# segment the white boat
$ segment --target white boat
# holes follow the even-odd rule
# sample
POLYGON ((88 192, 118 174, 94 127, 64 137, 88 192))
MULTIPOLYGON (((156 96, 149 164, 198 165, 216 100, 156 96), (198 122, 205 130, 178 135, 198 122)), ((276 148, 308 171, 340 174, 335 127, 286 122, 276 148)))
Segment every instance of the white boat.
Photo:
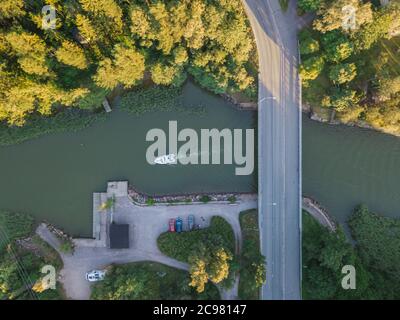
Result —
POLYGON ((167 155, 161 156, 156 158, 154 161, 155 164, 176 164, 177 162, 176 155, 174 154, 169 154, 167 155))

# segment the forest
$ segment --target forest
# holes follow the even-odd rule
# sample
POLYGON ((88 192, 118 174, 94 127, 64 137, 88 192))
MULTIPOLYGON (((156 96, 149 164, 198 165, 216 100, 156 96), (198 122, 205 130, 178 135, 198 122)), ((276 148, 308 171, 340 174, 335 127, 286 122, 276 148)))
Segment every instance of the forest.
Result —
POLYGON ((400 0, 391 0, 388 5, 382 7, 379 1, 340 0, 336 1, 328 0, 299 0, 298 5, 300 14, 313 14, 314 18, 311 25, 303 29, 299 34, 301 60, 300 73, 303 85, 303 104, 308 104, 316 115, 326 121, 346 123, 369 127, 388 133, 400 135, 400 0), (347 6, 354 9, 354 20, 345 18, 347 13, 342 10, 347 6))
POLYGON ((400 278, 400 271, 399 267, 400 259, 400 219, 385 217, 370 211, 364 204, 355 208, 348 222, 350 229, 350 234, 346 235, 341 224, 334 233, 322 226, 309 214, 303 211, 303 253, 302 257, 303 271, 303 282, 302 287, 303 299, 358 299, 362 300, 369 299, 387 300, 400 298, 400 291, 398 285, 400 278), (352 290, 345 290, 340 286, 344 275, 341 270, 344 265, 351 265, 355 267, 356 273, 356 288, 352 290))
POLYGON ((141 86, 147 80, 156 85, 180 87, 189 75, 200 85, 217 94, 243 92, 249 96, 256 96, 256 85, 252 74, 255 48, 250 27, 240 0, 178 0, 174 1, 142 0, 3 0, 0 4, 0 122, 9 126, 23 126, 31 116, 49 116, 69 107, 90 110, 97 108, 108 94, 116 88, 128 89, 141 86), (56 11, 55 29, 43 28, 42 7, 50 4, 56 11))

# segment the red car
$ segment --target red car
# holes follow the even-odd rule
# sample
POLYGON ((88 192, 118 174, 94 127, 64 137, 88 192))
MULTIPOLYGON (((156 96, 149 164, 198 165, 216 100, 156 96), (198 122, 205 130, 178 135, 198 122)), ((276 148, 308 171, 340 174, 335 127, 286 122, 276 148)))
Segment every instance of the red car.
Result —
POLYGON ((175 219, 171 218, 169 221, 169 232, 175 232, 175 219))

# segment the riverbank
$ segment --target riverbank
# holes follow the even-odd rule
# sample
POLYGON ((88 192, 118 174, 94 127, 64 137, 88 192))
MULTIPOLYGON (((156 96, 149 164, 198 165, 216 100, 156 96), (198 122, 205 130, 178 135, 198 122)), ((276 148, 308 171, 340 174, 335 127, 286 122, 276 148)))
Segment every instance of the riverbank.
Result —
POLYGON ((58 112, 54 115, 48 117, 35 115, 28 119, 24 126, 20 127, 11 127, 0 123, 0 146, 8 146, 17 144, 45 135, 53 133, 70 132, 74 132, 81 130, 106 119, 107 115, 99 110, 95 112, 76 109, 66 109, 58 112))
POLYGON ((307 116, 311 120, 325 124, 333 126, 337 125, 341 125, 351 127, 371 130, 380 133, 390 135, 397 137, 400 137, 400 124, 398 128, 391 130, 387 130, 380 128, 376 128, 368 124, 364 121, 350 122, 342 122, 335 118, 335 113, 336 114, 334 110, 326 110, 326 112, 319 112, 315 111, 312 107, 307 106, 302 109, 303 114, 307 116))
POLYGON ((302 209, 306 211, 318 221, 322 226, 327 227, 330 231, 335 232, 337 228, 335 223, 326 210, 316 201, 312 199, 307 197, 303 197, 302 200, 302 209))

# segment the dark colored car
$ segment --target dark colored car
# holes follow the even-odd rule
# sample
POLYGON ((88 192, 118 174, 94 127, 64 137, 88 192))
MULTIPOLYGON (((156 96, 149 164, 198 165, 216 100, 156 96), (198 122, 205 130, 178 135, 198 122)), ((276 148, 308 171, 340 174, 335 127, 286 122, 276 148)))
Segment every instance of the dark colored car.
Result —
POLYGON ((169 231, 171 232, 175 232, 175 219, 171 218, 173 219, 169 219, 169 231))
POLYGON ((190 231, 194 229, 195 219, 194 215, 189 215, 188 218, 188 226, 190 231))
POLYGON ((183 222, 181 218, 179 216, 176 220, 175 225, 176 232, 180 233, 181 231, 182 233, 183 222))

